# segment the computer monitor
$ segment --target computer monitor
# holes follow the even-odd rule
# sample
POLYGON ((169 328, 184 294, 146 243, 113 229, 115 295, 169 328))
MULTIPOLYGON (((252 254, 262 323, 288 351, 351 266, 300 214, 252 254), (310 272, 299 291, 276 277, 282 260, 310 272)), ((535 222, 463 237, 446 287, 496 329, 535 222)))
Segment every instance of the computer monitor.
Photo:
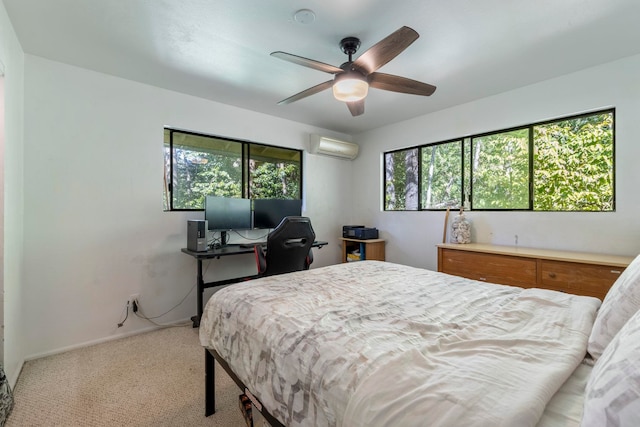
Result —
POLYGON ((222 197, 214 196, 206 196, 205 201, 205 218, 208 222, 208 230, 213 231, 244 230, 252 228, 252 220, 251 203, 250 199, 222 197))
POLYGON ((285 216, 301 216, 302 200, 298 199, 256 199, 253 201, 254 205, 254 228, 271 229, 276 228, 285 216))

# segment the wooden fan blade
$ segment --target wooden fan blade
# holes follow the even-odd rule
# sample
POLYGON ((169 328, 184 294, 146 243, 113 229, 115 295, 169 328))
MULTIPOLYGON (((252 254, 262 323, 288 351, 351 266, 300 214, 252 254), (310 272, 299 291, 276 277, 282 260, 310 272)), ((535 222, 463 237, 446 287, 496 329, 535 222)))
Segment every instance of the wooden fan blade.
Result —
POLYGON ((364 106, 365 100, 363 99, 361 100, 352 102, 348 102, 346 103, 349 109, 353 117, 358 116, 364 114, 364 106))
POLYGON ((312 87, 302 91, 290 97, 285 99, 278 102, 278 105, 282 105, 291 103, 312 95, 332 87, 333 83, 333 79, 325 82, 312 87))
POLYGON ((270 55, 277 58, 300 65, 310 68, 328 73, 333 74, 339 73, 343 71, 342 69, 329 64, 324 63, 310 59, 287 53, 279 51, 270 53, 270 55))
POLYGON ((374 45, 361 55, 353 64, 356 67, 361 70, 366 74, 372 73, 393 59, 403 51, 417 39, 420 35, 410 27, 404 26, 399 29, 374 45))
POLYGON ((368 76, 369 85, 373 88, 402 93, 429 96, 435 92, 436 88, 435 86, 400 76, 374 72, 368 76))

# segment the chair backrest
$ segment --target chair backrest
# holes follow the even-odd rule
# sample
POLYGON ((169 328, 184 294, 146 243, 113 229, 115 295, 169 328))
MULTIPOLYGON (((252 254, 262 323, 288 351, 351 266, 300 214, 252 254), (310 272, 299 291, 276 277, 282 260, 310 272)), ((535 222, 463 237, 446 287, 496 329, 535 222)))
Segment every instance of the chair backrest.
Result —
POLYGON ((266 269, 262 275, 273 275, 303 270, 308 268, 308 259, 312 245, 315 239, 315 233, 311 225, 310 219, 306 217, 293 216, 289 216, 284 218, 276 228, 270 232, 267 238, 266 259, 266 269))

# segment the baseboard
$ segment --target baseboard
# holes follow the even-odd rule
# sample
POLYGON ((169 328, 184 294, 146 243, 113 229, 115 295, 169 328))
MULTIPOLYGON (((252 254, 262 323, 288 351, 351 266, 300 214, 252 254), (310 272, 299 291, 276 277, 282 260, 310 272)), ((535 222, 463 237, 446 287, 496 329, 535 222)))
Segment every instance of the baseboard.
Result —
MULTIPOLYGON (((88 347, 107 342, 125 338, 127 337, 162 329, 162 326, 153 325, 149 327, 140 329, 126 333, 113 336, 110 336, 73 345, 52 350, 27 356, 24 360, 23 363, 41 358, 55 355, 82 348, 88 347)), ((172 326, 189 323, 189 327, 191 327, 191 319, 183 319, 165 324, 168 326, 172 326)), ((21 364, 18 375, 22 368, 21 364)), ((16 375, 16 382, 18 377, 16 375)))
POLYGON ((9 373, 5 372, 7 379, 12 390, 14 390, 17 383, 18 378, 22 371, 23 365, 24 367, 25 360, 22 360, 19 364, 16 370, 10 375, 9 373))

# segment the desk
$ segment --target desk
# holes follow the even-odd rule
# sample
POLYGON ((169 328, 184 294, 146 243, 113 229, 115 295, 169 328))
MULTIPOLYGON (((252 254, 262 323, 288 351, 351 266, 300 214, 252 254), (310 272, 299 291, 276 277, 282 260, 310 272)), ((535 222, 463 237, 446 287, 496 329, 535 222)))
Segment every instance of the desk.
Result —
MULTIPOLYGON (((254 246, 247 247, 246 245, 234 244, 229 244, 222 247, 214 248, 204 251, 199 252, 190 250, 186 248, 181 249, 182 252, 193 257, 197 260, 197 314, 191 318, 194 328, 199 327, 199 325, 203 310, 203 299, 204 289, 214 287, 222 286, 258 278, 258 275, 252 275, 205 283, 203 278, 202 261, 208 259, 218 259, 225 256, 248 254, 254 253, 254 246)), ((321 248, 329 243, 322 241, 316 241, 312 244, 312 248, 321 248)))

